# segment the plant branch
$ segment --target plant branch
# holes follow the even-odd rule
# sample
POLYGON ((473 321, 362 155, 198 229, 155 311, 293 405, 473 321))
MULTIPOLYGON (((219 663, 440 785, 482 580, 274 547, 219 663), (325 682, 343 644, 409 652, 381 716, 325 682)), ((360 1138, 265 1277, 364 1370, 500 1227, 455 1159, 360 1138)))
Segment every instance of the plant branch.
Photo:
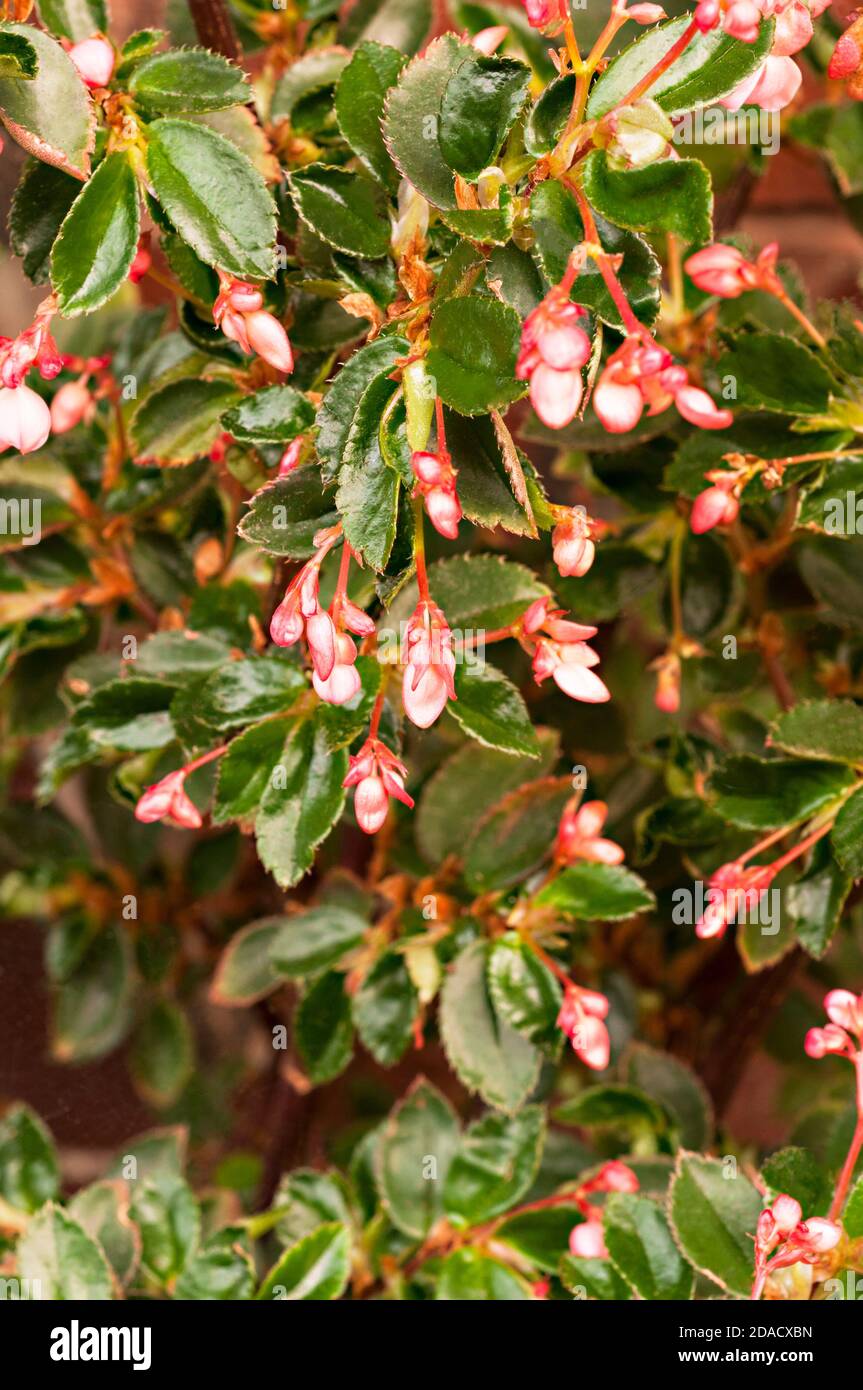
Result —
POLYGON ((188 0, 188 8, 196 29, 197 35, 202 44, 212 51, 235 61, 241 61, 242 52, 227 5, 226 0, 188 0))

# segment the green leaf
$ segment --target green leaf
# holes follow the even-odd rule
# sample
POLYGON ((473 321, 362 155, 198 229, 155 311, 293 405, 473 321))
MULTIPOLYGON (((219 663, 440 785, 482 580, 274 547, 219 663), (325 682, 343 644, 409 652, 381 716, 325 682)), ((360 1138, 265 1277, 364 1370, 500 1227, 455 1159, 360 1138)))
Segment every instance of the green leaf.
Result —
POLYGON ((139 1261, 141 1242, 137 1229, 129 1218, 129 1198, 124 1184, 118 1181, 105 1180, 93 1183, 75 1193, 68 1205, 67 1212, 100 1247, 120 1285, 127 1284, 136 1269, 139 1261))
POLYGON ((91 155, 95 138, 95 110, 83 81, 63 48, 46 34, 29 24, 4 24, 2 32, 10 38, 16 35, 37 51, 38 71, 33 79, 25 81, 12 77, 0 78, 0 116, 12 137, 28 152, 47 164, 55 166, 84 182, 89 176, 91 155))
POLYGON ((430 335, 431 347, 427 357, 427 369, 436 382, 437 393, 444 402, 463 415, 475 415, 510 404, 524 394, 526 386, 515 378, 515 364, 520 342, 521 324, 516 312, 498 300, 476 294, 449 299, 440 304, 433 317, 430 335))
POLYGON ((863 1178, 858 1178, 851 1192, 842 1217, 842 1222, 848 1237, 853 1240, 857 1240, 863 1237, 863 1178))
POLYGON ((372 1056, 383 1066, 392 1066, 402 1057, 412 1039, 414 1022, 418 1012, 418 996, 402 952, 388 949, 378 958, 353 997, 352 1014, 359 1037, 372 1056))
POLYGON ((175 687, 165 682, 139 677, 110 681, 98 687, 77 706, 72 720, 76 726, 85 728, 91 741, 100 748, 126 752, 141 752, 166 746, 175 736, 168 708, 175 687))
POLYGON ((863 708, 849 700, 822 700, 798 704, 780 716, 771 727, 768 739, 769 745, 802 758, 813 758, 852 764, 863 764, 863 708))
POLYGON ((825 1215, 830 1204, 832 1190, 828 1175, 809 1151, 800 1147, 790 1146, 777 1151, 766 1160, 762 1168, 761 1176, 774 1198, 785 1193, 800 1202, 804 1219, 814 1215, 825 1215))
POLYGON ((551 730, 537 730, 542 760, 538 763, 534 757, 516 757, 468 744, 445 760, 425 785, 415 818, 415 837, 422 854, 429 864, 441 863, 449 854, 459 854, 478 821, 504 794, 549 771, 557 757, 557 739, 551 730))
POLYGON ((392 181, 393 170, 384 142, 381 124, 386 93, 396 82, 406 60, 403 54, 390 47, 374 42, 364 42, 355 51, 341 74, 336 91, 335 106, 336 117, 344 139, 370 172, 386 185, 392 181))
POLYGON ((265 654, 261 657, 252 657, 237 661, 229 661, 222 670, 214 671, 195 692, 196 716, 215 729, 222 731, 238 725, 285 712, 294 702, 299 693, 308 688, 304 672, 278 655, 265 654))
POLYGON ((49 1201, 30 1221, 18 1244, 17 1257, 20 1278, 29 1287, 37 1287, 39 1298, 54 1301, 110 1301, 113 1297, 113 1286, 110 1272, 103 1252, 79 1224, 53 1203, 49 1201))
MULTIPOLYGON (((540 1269, 550 1273, 557 1273, 561 1258, 567 1252, 570 1232, 581 1217, 576 1205, 561 1204, 534 1210, 526 1210, 511 1217, 496 1229, 495 1240, 505 1242, 526 1257, 528 1261, 540 1269)), ((624 1285, 623 1297, 628 1296, 624 1285)))
POLYGON ((475 942, 461 953, 449 970, 442 990, 439 1022, 442 1042, 449 1062, 467 1089, 480 1094, 486 1103, 511 1114, 518 1110, 536 1085, 540 1060, 539 1052, 523 1037, 497 1016, 489 993, 486 976, 488 954, 486 942, 475 942))
POLYGON ((36 77, 39 65, 36 49, 31 42, 20 33, 8 31, 4 28, 0 32, 0 79, 31 80, 36 77))
POLYGON ((307 1169, 296 1169, 283 1177, 272 1204, 275 1209, 288 1209, 280 1218, 276 1230, 280 1242, 285 1246, 292 1245, 313 1231, 324 1222, 341 1221, 347 1224, 350 1219, 344 1188, 344 1180, 338 1173, 324 1173, 307 1169))
POLYGON ((166 680, 185 680, 209 673, 230 659, 230 647, 226 643, 195 631, 184 630, 157 633, 142 643, 139 649, 135 669, 138 674, 166 680))
POLYGON ((0 1197, 14 1208, 27 1212, 34 1212, 46 1202, 53 1200, 59 1193, 60 1178, 56 1150, 50 1134, 40 1118, 26 1105, 18 1104, 11 1107, 0 1121, 0 1197))
POLYGON ((436 1299, 450 1301, 525 1301, 531 1299, 528 1285, 506 1265, 471 1247, 453 1251, 444 1261, 441 1267, 435 1295, 436 1299))
POLYGON ((392 393, 395 384, 380 376, 367 389, 359 403, 345 443, 336 496, 336 506, 341 516, 347 543, 374 569, 381 571, 386 567, 396 535, 398 499, 400 483, 399 475, 386 461, 380 447, 381 406, 392 393))
POLYGON ((350 1235, 346 1227, 337 1221, 322 1225, 287 1250, 267 1274, 256 1296, 259 1300, 297 1301, 304 1300, 324 1301, 338 1299, 346 1288, 350 1272, 350 1235))
POLYGON ((863 877, 863 788, 856 791, 844 804, 837 815, 831 834, 831 844, 842 868, 855 879, 863 877))
POLYGON ((627 1051, 623 1066, 623 1076, 625 1080, 649 1095, 671 1113, 679 1130, 681 1144, 686 1148, 703 1149, 709 1146, 713 1134, 714 1122, 712 1106, 709 1095, 697 1075, 687 1065, 668 1053, 661 1052, 642 1043, 633 1043, 627 1051))
POLYGON ((239 535, 270 554, 305 560, 314 553, 313 539, 316 533, 335 524, 339 519, 330 498, 324 496, 319 473, 315 468, 304 467, 274 481, 256 493, 238 527, 239 535))
POLYGON ((110 927, 99 932, 71 976, 64 980, 57 993, 52 1026, 52 1053, 59 1060, 65 1062, 84 1062, 102 1056, 119 1042, 127 1030, 131 1016, 131 998, 133 986, 131 953, 128 937, 121 929, 110 927))
POLYGON ((693 1271, 683 1258, 674 1240, 665 1215, 659 1205, 650 1199, 631 1193, 612 1193, 607 1200, 604 1210, 604 1229, 606 1246, 613 1264, 640 1297, 652 1301, 685 1300, 692 1297, 694 1281, 693 1271))
MULTIPOLYGON (((744 43, 727 35, 721 28, 695 35, 683 52, 650 86, 647 95, 672 115, 707 105, 728 94, 746 77, 755 72, 770 52, 774 27, 772 21, 764 21, 755 43, 744 43)), ((691 23, 691 16, 687 14, 651 28, 632 43, 613 61, 592 87, 586 112, 588 119, 597 119, 624 100, 633 88, 664 56, 691 23)))
POLYGON ((130 438, 137 464, 153 462, 162 468, 185 464, 207 453, 222 431, 221 417, 240 397, 232 382, 223 380, 185 379, 171 382, 144 398, 130 420, 130 438))
POLYGON ((379 186, 364 175, 319 163, 306 166, 289 176, 289 186, 299 215, 315 234, 339 250, 355 255, 376 258, 388 254, 390 239, 390 226, 385 209, 385 201, 379 186))
POLYGON ((524 131, 524 139, 527 152, 535 157, 550 154, 562 133, 573 104, 576 81, 574 73, 567 73, 550 81, 541 93, 529 112, 524 131))
POLYGON ((512 232, 514 217, 514 210, 511 198, 506 191, 502 189, 499 207, 448 211, 442 211, 441 216, 444 223, 458 234, 479 244, 504 246, 509 242, 512 232))
POLYGON ((841 920, 844 905, 853 882, 852 877, 839 866, 824 842, 814 845, 811 862, 803 875, 785 888, 785 901, 788 913, 793 922, 795 935, 808 954, 818 958, 824 955, 841 920))
POLYGON ((625 1131, 636 1141, 646 1135, 664 1133, 668 1127, 668 1116, 665 1109, 645 1093, 635 1087, 609 1083, 588 1087, 573 1099, 563 1103, 554 1112, 555 1121, 563 1124, 625 1131))
POLYGON ((562 999, 560 986, 552 973, 514 933, 508 933, 491 945, 488 964, 488 985, 497 1017, 535 1044, 553 1055, 559 1050, 560 1032, 555 1025, 562 999))
POLYGON ((783 414, 818 415, 827 411, 833 380, 829 372, 815 352, 793 338, 776 333, 756 331, 739 336, 716 364, 715 371, 719 379, 733 378, 736 388, 735 404, 742 408, 762 409, 783 414))
MULTIPOLYGON (((584 228, 575 199, 561 184, 553 180, 546 180, 537 187, 531 196, 530 213, 535 239, 534 252, 549 284, 558 283, 564 275, 572 248, 584 240, 584 228)), ((597 229, 602 246, 611 254, 624 256, 618 277, 638 319, 648 325, 655 319, 659 308, 660 266, 652 250, 638 235, 615 226, 600 216, 597 220, 597 229)), ((618 329, 624 326, 594 260, 589 258, 577 279, 572 292, 573 300, 595 311, 603 321, 618 329)))
POLYGON ((438 125, 441 103, 448 84, 460 65, 476 52, 451 34, 446 34, 430 43, 422 55, 411 62, 387 97, 383 125, 385 146, 398 169, 428 201, 438 208, 454 210, 458 207, 454 191, 454 177, 440 150, 438 135, 438 125))
POLYGON ((455 677, 456 701, 448 706, 449 712, 468 736, 488 747, 512 754, 540 757, 540 747, 521 694, 505 675, 491 664, 462 661, 456 668, 455 677))
POLYGON ((13 254, 21 259, 23 271, 34 284, 44 284, 50 279, 50 258, 53 245, 64 219, 80 191, 77 180, 60 170, 31 158, 26 164, 13 196, 9 219, 10 246, 13 254))
POLYGON ((522 880, 542 862, 552 846, 562 812, 572 793, 568 779, 547 778, 528 784, 508 794, 481 819, 464 852, 464 877, 469 886, 477 893, 503 889, 522 880))
POLYGON ((270 784, 274 768, 277 764, 284 745, 288 725, 284 719, 272 719, 253 726, 231 741, 227 752, 219 762, 212 815, 213 824, 218 825, 231 821, 251 818, 257 810, 263 793, 270 784))
POLYGON ((647 911, 655 905, 654 895, 640 877, 621 865, 581 862, 568 867, 535 897, 536 905, 551 907, 565 917, 605 921, 623 920, 643 911, 647 911))
POLYGON ((303 995, 294 1017, 294 1037, 298 1055, 312 1084, 321 1085, 332 1080, 342 1072, 351 1060, 353 1049, 353 1032, 350 1000, 345 991, 343 975, 334 970, 319 976, 303 995))
POLYGON ((106 157, 82 190, 65 219, 51 253, 51 278, 63 314, 68 317, 91 312, 109 299, 124 283, 137 248, 140 221, 136 179, 125 153, 116 153, 106 157))
POLYGON ((274 875, 280 887, 290 887, 306 873, 313 863, 316 848, 329 833, 340 815, 345 802, 345 791, 342 785, 348 766, 347 752, 329 752, 323 729, 308 720, 289 735, 280 760, 262 797, 256 823, 256 842, 261 863, 274 875))
POLYGON ((362 941, 369 924, 364 918, 347 909, 328 904, 307 910, 292 917, 270 920, 280 924, 270 944, 270 959, 278 977, 299 978, 316 974, 335 965, 362 941))
POLYGON ((159 998, 144 1016, 135 1031, 130 1057, 130 1070, 137 1089, 150 1104, 159 1107, 169 1106, 180 1096, 191 1076, 194 1065, 194 1039, 186 1014, 173 1000, 159 998))
POLYGON ((214 111, 250 101, 250 90, 243 73, 225 58, 203 48, 175 49, 149 57, 136 68, 129 82, 129 91, 139 105, 162 115, 173 115, 214 111))
POLYGON ((375 1157, 376 1178, 386 1212, 392 1222, 406 1235, 421 1241, 438 1221, 443 1209, 443 1190, 452 1161, 459 1144, 458 1121, 448 1101, 422 1076, 415 1079, 404 1097, 390 1113, 384 1124, 375 1157))
POLYGON ((545 1135, 544 1109, 539 1106, 528 1106, 515 1117, 488 1114, 470 1126, 464 1135, 450 1167, 444 1189, 444 1206, 447 1216, 458 1218, 469 1226, 490 1220, 515 1205, 531 1186, 538 1167, 545 1135))
POLYGON ((838 797, 853 781, 851 770, 829 764, 791 759, 762 760, 748 755, 727 758, 712 774, 708 783, 708 799, 715 810, 727 821, 747 829, 768 830, 801 822, 838 797))
POLYGON ((566 1254, 560 1263, 560 1277, 568 1291, 578 1298, 605 1301, 626 1301, 631 1297, 629 1288, 608 1259, 576 1257, 566 1254))
POLYGON ((670 1192, 670 1216, 678 1242, 687 1258, 695 1267, 729 1292, 744 1296, 749 1295, 754 1277, 754 1235, 761 1206, 759 1194, 748 1178, 733 1165, 682 1151, 679 1157, 670 1192))
POLYGON ((160 1285, 166 1286, 184 1270, 199 1244, 201 1229, 201 1214, 198 1202, 187 1183, 177 1174, 164 1171, 142 1178, 140 1174, 132 1189, 131 1217, 140 1229, 142 1241, 141 1264, 160 1285))
POLYGON ((315 410, 304 394, 289 385, 278 385, 265 388, 244 398, 224 415, 222 422, 224 429, 240 441, 256 444, 287 444, 298 435, 308 430, 314 421, 315 410))
POLYGON ((109 22, 105 0, 39 0, 38 11, 43 24, 53 33, 70 39, 75 43, 90 37, 94 34, 107 32, 109 22))
POLYGON ((379 338, 355 352, 337 374, 324 399, 317 416, 316 450, 325 468, 325 476, 334 477, 341 466, 350 433, 366 391, 380 377, 386 378, 392 370, 397 360, 410 352, 410 346, 406 339, 396 336, 379 338))
POLYGON ((251 1256, 242 1243, 245 1237, 244 1227, 226 1227, 210 1236, 204 1245, 196 1251, 177 1281, 173 1293, 174 1299, 201 1301, 245 1301, 253 1297, 256 1280, 251 1256))
POLYGON ((488 56, 475 51, 461 63, 448 82, 442 96, 438 132, 440 151, 448 166, 468 180, 475 180, 486 167, 495 164, 499 150, 526 99, 531 78, 530 69, 524 64, 511 58, 488 56))
POLYGON ((280 77, 274 90, 269 112, 269 121, 275 123, 290 119, 296 107, 314 94, 321 93, 333 88, 346 65, 349 56, 345 49, 338 46, 310 50, 294 61, 280 77))
POLYGON ((696 159, 667 160, 628 170, 610 169, 604 151, 596 150, 590 153, 582 166, 582 188, 589 201, 608 221, 631 231, 670 232, 690 243, 706 243, 712 239, 712 211, 713 201, 710 175, 705 165, 696 159))
POLYGON ((246 1007, 273 992, 284 981, 281 972, 277 970, 270 953, 288 920, 283 917, 273 916, 250 923, 234 935, 219 960, 210 989, 210 998, 217 1004, 235 1007, 246 1007))
POLYGON ((245 155, 241 154, 231 142, 202 125, 171 118, 161 118, 148 127, 147 166, 155 194, 177 231, 203 261, 242 278, 267 279, 274 275, 275 205, 263 179, 245 155))
POLYGON ((373 41, 389 45, 409 55, 415 53, 420 47, 431 25, 432 15, 430 0, 357 0, 350 10, 345 12, 339 28, 339 35, 342 42, 353 47, 362 42, 373 41))
POLYGON ((548 588, 525 566, 492 554, 458 555, 435 563, 430 569, 430 585, 436 601, 445 612, 452 628, 458 628, 463 636, 507 626, 523 614, 533 601, 548 594, 548 588))

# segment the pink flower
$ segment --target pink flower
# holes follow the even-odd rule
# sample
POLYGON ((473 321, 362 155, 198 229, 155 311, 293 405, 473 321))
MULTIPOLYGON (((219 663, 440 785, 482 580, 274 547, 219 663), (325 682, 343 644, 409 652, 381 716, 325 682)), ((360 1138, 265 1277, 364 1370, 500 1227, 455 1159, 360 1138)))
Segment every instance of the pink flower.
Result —
POLYGON ((151 823, 168 818, 185 828, 199 828, 202 824, 201 815, 185 791, 184 783, 187 770, 181 769, 165 776, 158 782, 148 787, 139 799, 135 811, 135 816, 140 822, 151 823))
POLYGON ((676 714, 680 708, 682 668, 680 658, 675 651, 668 651, 651 664, 651 668, 657 671, 657 682, 654 700, 655 706, 663 713, 676 714))
POLYGON ((0 444, 1 448, 11 447, 23 454, 34 452, 45 444, 51 430, 51 416, 49 408, 45 401, 26 385, 21 385, 16 388, 0 388, 0 444))
POLYGON ((346 787, 355 787, 354 809, 358 823, 367 834, 376 834, 386 819, 390 796, 412 809, 415 801, 404 791, 404 780, 407 775, 407 769, 386 746, 374 737, 370 737, 356 756, 351 756, 349 771, 342 784, 346 787))
POLYGON ((562 577, 582 577, 592 566, 595 556, 595 545, 591 537, 592 521, 583 508, 566 508, 552 533, 553 558, 562 577))
POLYGON ((569 1248, 572 1256, 587 1258, 608 1258, 608 1251, 605 1244, 603 1228, 601 1220, 590 1220, 577 1225, 571 1230, 569 1238, 569 1248))
MULTIPOLYGON (((281 602, 273 613, 270 624, 270 637, 277 646, 291 646, 305 634, 316 677, 321 684, 329 679, 336 664, 337 650, 336 646, 337 632, 332 616, 321 608, 318 600, 320 567, 326 555, 340 537, 341 527, 337 526, 319 533, 315 538, 316 554, 301 569, 291 582, 281 602)), ((345 678, 340 676, 334 689, 341 691, 346 688, 345 678)))
POLYGON ((776 277, 774 269, 778 252, 778 244, 772 243, 762 251, 755 263, 749 262, 737 248, 720 243, 715 243, 690 256, 685 263, 685 269, 697 287, 707 293, 731 299, 755 288, 772 288, 776 277))
POLYGON ((845 1030, 829 1023, 824 1027, 814 1027, 808 1030, 805 1040, 804 1049, 807 1055, 814 1059, 819 1060, 828 1055, 842 1055, 849 1056, 853 1055, 853 1045, 845 1030))
POLYGON ((793 59, 787 56, 774 56, 770 54, 755 72, 746 78, 728 95, 720 100, 719 104, 729 110, 735 111, 745 104, 756 106, 768 112, 780 111, 794 99, 802 81, 802 73, 793 59))
POLYGON ((450 455, 444 450, 437 454, 425 451, 415 451, 412 455, 411 463, 416 482, 414 494, 424 497, 426 512, 436 530, 447 539, 456 540, 462 511, 456 488, 456 470, 452 467, 450 455))
POLYGON ((629 6, 627 13, 629 17, 639 24, 644 25, 655 23, 665 18, 666 13, 662 6, 658 4, 644 2, 629 6))
POLYGON ((649 416, 659 414, 674 402, 683 418, 702 428, 714 429, 727 427, 734 420, 731 412, 717 408, 706 392, 690 383, 684 368, 674 363, 671 354, 654 342, 645 342, 631 334, 609 358, 600 376, 593 398, 594 409, 603 426, 612 433, 627 432, 637 424, 646 405, 649 416))
POLYGON ((754 42, 758 36, 762 17, 761 8, 752 0, 732 0, 725 10, 723 18, 723 29, 732 37, 748 43, 754 42))
POLYGON ((115 66, 115 54, 112 45, 103 37, 96 35, 71 46, 69 56, 87 86, 91 88, 105 87, 110 81, 115 66))
POLYGON ((95 404, 92 394, 82 380, 64 383, 55 394, 50 407, 51 425, 54 433, 59 434, 69 431, 83 420, 89 420, 94 412, 95 404))
POLYGON ((590 339, 578 323, 584 316, 584 310, 569 300, 569 291, 562 284, 554 287, 523 322, 520 350, 516 366, 516 377, 530 382, 530 400, 541 421, 549 428, 562 428, 574 418, 580 405, 583 389, 581 370, 589 360, 591 351, 590 339))
POLYGON ((755 1236, 755 1263, 756 1277, 753 1296, 757 1297, 763 1288, 765 1280, 773 1272, 798 1263, 815 1264, 820 1256, 835 1248, 842 1237, 842 1229, 838 1224, 828 1219, 814 1216, 803 1222, 801 1205, 788 1194, 781 1194, 759 1216, 755 1236))
POLYGON ((863 996, 855 996, 851 991, 840 989, 831 990, 825 997, 824 1006, 828 1017, 833 1024, 843 1028, 863 1039, 863 996))
POLYGON ((319 676, 317 666, 313 673, 313 686, 320 698, 329 703, 337 705, 344 704, 358 694, 361 688, 360 676, 355 665, 358 650, 352 639, 346 633, 338 633, 335 644, 335 660, 330 670, 330 674, 324 679, 319 676))
POLYGON ((698 495, 694 502, 690 518, 690 525, 694 534, 702 534, 718 525, 729 525, 735 520, 739 512, 739 502, 730 489, 736 484, 736 478, 732 475, 727 475, 730 481, 727 485, 718 482, 698 495))
POLYGON ((562 18, 561 9, 561 0, 523 0, 528 19, 531 26, 541 29, 560 22, 562 18))
POLYGON ((824 1000, 824 1007, 830 1021, 826 1026, 813 1028, 808 1031, 805 1040, 805 1052, 812 1058, 819 1059, 827 1055, 842 1055, 853 1061, 863 1047, 863 995, 857 997, 849 990, 838 989, 828 992, 824 1000))
POLYGON ((488 27, 476 33, 469 42, 478 51, 487 56, 492 55, 508 35, 509 27, 505 25, 498 25, 488 27))
POLYGON ((303 446, 303 436, 297 436, 285 449, 279 461, 277 477, 282 478, 294 471, 299 464, 303 446))
POLYGON ((245 353, 256 353, 278 371, 288 374, 293 371, 294 363, 291 345, 285 328, 272 314, 263 309, 263 295, 257 287, 235 279, 219 270, 220 290, 213 307, 213 319, 228 339, 236 341, 245 353))
POLYGON ((608 1066, 610 1055, 610 1040, 604 1021, 609 1008, 608 999, 600 993, 582 988, 571 983, 567 989, 557 1019, 557 1025, 569 1039, 576 1054, 585 1065, 594 1070, 603 1070, 608 1066))
POLYGON ((577 624, 563 619, 561 610, 549 610, 547 597, 534 602, 522 618, 522 644, 532 653, 534 678, 539 685, 550 676, 564 693, 576 700, 592 703, 601 703, 610 699, 610 693, 604 683, 589 669, 599 664, 599 656, 585 642, 598 631, 595 627, 577 624))
POLYGON ((609 864, 620 864, 625 857, 623 849, 613 841, 599 837, 608 813, 608 806, 602 801, 590 801, 577 808, 576 798, 565 808, 559 824, 555 848, 555 858, 570 864, 579 860, 609 864))
POLYGON ((427 728, 438 718, 448 699, 456 699, 454 684, 455 659, 452 650, 452 635, 443 613, 431 599, 421 599, 407 625, 406 638, 407 657, 403 679, 403 705, 408 718, 418 727, 427 728))
POLYGON ((729 923, 756 907, 761 894, 773 880, 776 871, 772 865, 745 867, 736 861, 720 866, 708 881, 707 906, 695 927, 696 935, 701 939, 723 936, 729 923))

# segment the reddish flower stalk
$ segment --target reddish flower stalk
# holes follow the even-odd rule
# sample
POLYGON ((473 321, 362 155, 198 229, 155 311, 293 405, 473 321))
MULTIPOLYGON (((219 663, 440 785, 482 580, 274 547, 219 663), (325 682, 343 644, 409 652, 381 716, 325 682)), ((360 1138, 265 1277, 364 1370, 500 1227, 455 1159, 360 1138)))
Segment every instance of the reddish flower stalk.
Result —
POLYGON ((762 1211, 758 1220, 755 1241, 755 1276, 750 1297, 754 1301, 760 1300, 767 1278, 775 1271, 798 1263, 815 1264, 819 1258, 837 1245, 842 1235, 841 1228, 831 1220, 815 1217, 802 1222, 802 1210, 799 1203, 789 1195, 783 1194, 777 1197, 771 1206, 762 1211))
POLYGON ((855 1068, 857 1121, 847 1155, 837 1183, 829 1214, 832 1220, 838 1219, 843 1208, 863 1144, 863 996, 855 996, 851 991, 836 989, 825 995, 824 1006, 830 1022, 824 1027, 810 1029, 805 1039, 805 1052, 812 1058, 819 1059, 827 1055, 843 1056, 852 1062, 855 1068))

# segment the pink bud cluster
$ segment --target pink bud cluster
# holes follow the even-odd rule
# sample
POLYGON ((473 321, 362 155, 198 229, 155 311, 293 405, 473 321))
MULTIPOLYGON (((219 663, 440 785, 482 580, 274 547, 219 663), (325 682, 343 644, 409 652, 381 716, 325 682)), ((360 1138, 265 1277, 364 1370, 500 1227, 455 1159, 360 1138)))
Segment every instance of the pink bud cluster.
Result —
POLYGON ((263 308, 263 295, 257 287, 235 279, 219 271, 220 291, 214 303, 213 312, 214 321, 227 338, 238 343, 243 352, 260 356, 278 371, 287 374, 293 372, 294 363, 291 345, 286 331, 277 318, 263 308))
POLYGON ((603 994, 586 989, 570 982, 565 991, 563 1002, 556 1021, 557 1025, 571 1042, 574 1052, 585 1065, 594 1070, 601 1071, 608 1067, 610 1055, 610 1039, 604 1020, 609 1012, 609 1001, 603 994))
POLYGON ((814 34, 813 22, 830 4, 832 0, 699 0, 695 12, 695 23, 703 33, 720 26, 732 37, 747 43, 756 42, 763 19, 775 20, 774 38, 769 56, 720 103, 728 109, 736 110, 744 104, 755 105, 767 111, 779 111, 792 101, 800 87, 803 75, 790 56, 806 46, 814 34))
POLYGON ((335 596, 329 612, 322 608, 319 601, 320 566, 340 537, 342 529, 338 526, 318 533, 315 538, 316 553, 300 570, 288 587, 270 622, 270 635, 276 646, 291 646, 305 636, 313 666, 313 686, 320 698, 328 703, 343 704, 353 698, 361 688, 360 676, 356 668, 357 648, 349 633, 367 637, 375 631, 375 622, 340 590, 335 596))
POLYGON ((386 818, 391 796, 412 809, 415 802, 403 788, 408 769, 398 760, 395 754, 376 737, 370 736, 357 755, 350 757, 349 771, 343 782, 344 787, 354 787, 354 810, 360 828, 368 834, 374 834, 380 829, 386 818))
POLYGON ((685 269, 697 287, 707 293, 724 298, 733 299, 748 291, 759 289, 772 293, 782 289, 776 270, 779 247, 775 242, 764 247, 754 262, 749 261, 735 246, 717 243, 705 247, 686 260, 685 269))
POLYGON ((808 1031, 805 1041, 805 1051, 811 1058, 820 1059, 827 1055, 841 1055, 853 1061, 860 1059, 863 1066, 863 995, 855 996, 850 990, 834 989, 825 996, 824 1007, 830 1022, 823 1027, 814 1027, 808 1031))
POLYGON ((720 938, 724 935, 728 925, 740 915, 755 909, 761 893, 768 888, 777 871, 774 865, 746 867, 741 862, 730 862, 717 869, 708 882, 705 910, 695 926, 696 935, 701 939, 720 938))
POLYGON ((588 1196, 601 1193, 635 1193, 640 1189, 639 1179, 631 1168, 619 1160, 611 1160, 604 1163, 594 1177, 580 1184, 575 1194, 575 1200, 585 1220, 570 1231, 569 1246, 572 1255, 588 1258, 608 1258, 608 1252, 604 1241, 602 1209, 587 1200, 588 1196))
POLYGON ((411 465, 416 482, 413 496, 423 496, 426 513, 438 533, 451 541, 457 538, 462 511, 456 488, 457 473, 446 450, 438 452, 416 451, 412 454, 411 465))
POLYGON ((27 373, 35 367, 44 380, 52 380, 62 371, 63 361, 50 330, 50 322, 56 309, 55 299, 51 295, 39 308, 32 324, 14 339, 0 338, 0 450, 11 447, 24 454, 40 449, 48 437, 51 427, 51 417, 48 405, 36 392, 24 384, 27 373))
POLYGON ((737 475, 719 470, 713 470, 706 475, 713 485, 699 494, 694 501, 690 518, 690 525, 694 534, 702 534, 718 525, 731 525, 736 519, 740 511, 739 492, 743 480, 737 475))
POLYGON ((570 423, 577 413, 583 394, 582 369, 590 358, 591 342, 579 323, 586 311, 569 299, 568 275, 562 283, 554 287, 527 317, 522 326, 520 350, 516 365, 516 377, 529 382, 530 401, 540 420, 549 428, 558 429, 570 423))
POLYGON ((646 341, 632 333, 606 361, 593 395, 593 407, 603 426, 611 433, 625 433, 636 427, 646 407, 649 417, 661 413, 673 403, 683 418, 699 428, 712 429, 727 428, 734 420, 731 412, 717 407, 707 392, 689 382, 685 367, 675 363, 670 353, 652 340, 646 341))
POLYGON ((531 652, 534 677, 538 685, 551 676, 558 687, 571 698, 588 703, 601 703, 610 699, 610 693, 604 683, 590 668, 599 664, 600 657, 586 642, 597 633, 596 627, 574 623, 563 618, 563 610, 551 609, 549 597, 542 597, 529 606, 521 621, 521 640, 526 649, 531 652))
POLYGON ((802 1209, 798 1201, 789 1195, 781 1194, 759 1215, 755 1238, 755 1278, 752 1297, 758 1299, 767 1277, 775 1271, 800 1263, 813 1264, 837 1245, 842 1237, 841 1227, 831 1220, 815 1216, 802 1221, 802 1209))
POLYGON ((564 809, 558 828, 554 854, 557 861, 570 864, 580 860, 613 865, 621 863, 625 857, 623 848, 611 840, 600 837, 600 833, 604 826, 608 813, 607 804, 601 801, 589 801, 578 807, 576 797, 564 809))
POLYGON ((451 630, 441 609, 429 598, 421 599, 406 626, 406 656, 402 687, 403 706, 408 717, 418 728, 428 728, 439 717, 448 699, 456 699, 454 684, 455 660, 451 630))

